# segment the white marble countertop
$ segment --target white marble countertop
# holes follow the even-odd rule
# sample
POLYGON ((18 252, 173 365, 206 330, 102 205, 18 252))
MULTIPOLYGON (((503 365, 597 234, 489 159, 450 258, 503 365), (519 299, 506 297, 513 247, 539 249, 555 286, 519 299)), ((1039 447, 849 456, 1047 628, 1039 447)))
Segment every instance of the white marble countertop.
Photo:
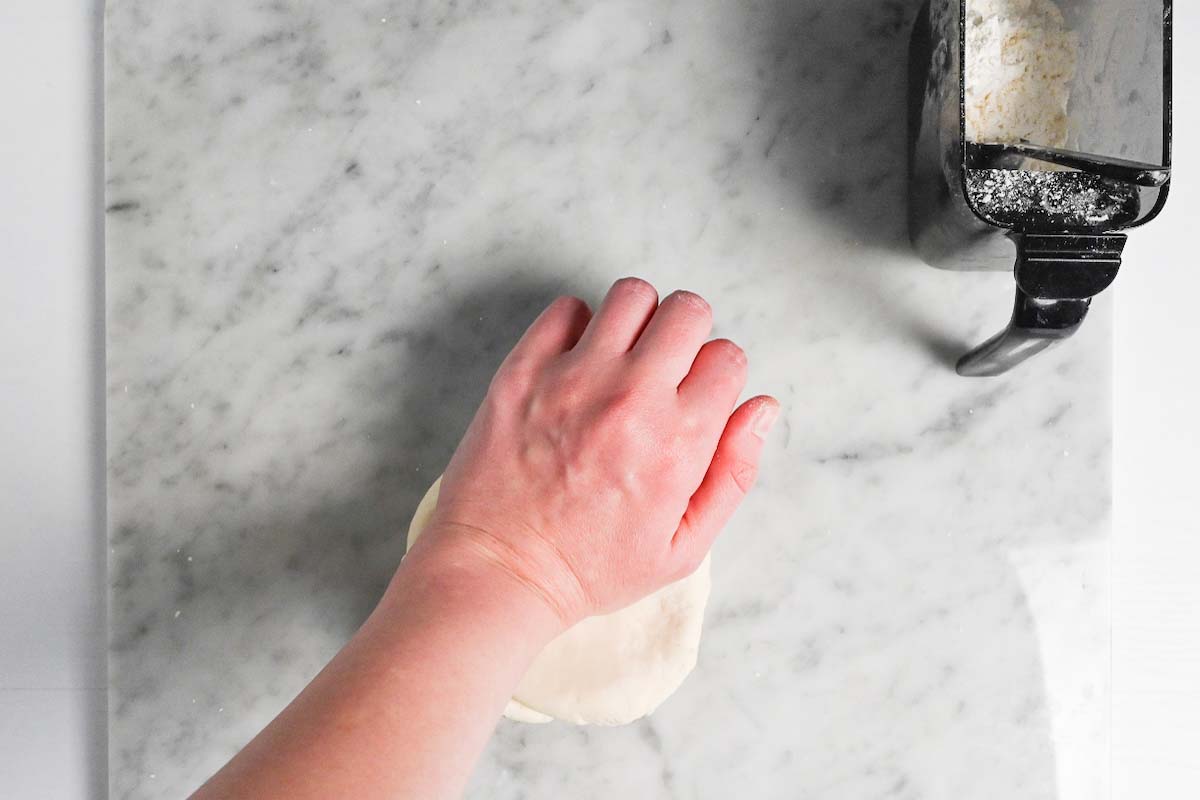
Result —
MULTIPOLYGON (((87 499, 95 494, 89 494, 89 470, 94 472, 95 460, 73 454, 86 453, 86 448, 81 446, 89 431, 95 432, 96 423, 94 416, 89 421, 86 392, 81 397, 80 386, 93 386, 96 384, 89 379, 89 369, 94 370, 95 360, 87 357, 87 352, 76 349, 74 358, 66 355, 67 346, 86 341, 89 328, 79 318, 86 318, 89 307, 94 313, 94 302, 87 299, 94 296, 86 283, 84 270, 79 265, 87 263, 83 244, 89 241, 87 235, 74 236, 75 250, 63 249, 56 239, 33 238, 24 226, 13 230, 28 238, 13 239, 27 243, 22 251, 37 259, 42 252, 50 252, 66 262, 75 262, 76 270, 66 269, 61 273, 48 272, 45 275, 75 276, 71 283, 35 283, 33 278, 22 279, 15 288, 43 286, 47 294, 64 303, 71 296, 75 306, 55 304, 49 311, 58 313, 56 318, 70 323, 53 334, 47 335, 44 341, 62 341, 64 344, 51 353, 63 352, 58 358, 66 362, 67 366, 59 367, 50 373, 36 367, 40 364, 27 359, 22 353, 30 340, 26 330, 37 330, 37 320, 26 316, 5 320, 10 323, 15 319, 28 326, 20 328, 21 335, 5 328, 4 347, 12 348, 12 359, 6 349, 4 364, 24 364, 35 385, 43 387, 36 405, 29 394, 6 395, 8 402, 18 404, 10 408, 6 406, 5 420, 29 419, 33 424, 5 427, 5 442, 23 443, 20 448, 30 457, 19 461, 10 457, 0 460, 1 465, 12 473, 6 472, 3 484, 10 493, 4 495, 3 516, 19 521, 19 542, 28 540, 29 546, 22 549, 22 563, 30 566, 23 570, 28 576, 69 574, 69 570, 76 569, 85 584, 90 580, 95 587, 95 551, 72 552, 66 532, 73 530, 86 533, 90 519, 94 522, 94 508, 87 499), (77 503, 58 493, 47 494, 46 486, 56 484, 55 478, 72 484, 63 488, 63 492, 74 487, 74 496, 80 498, 77 503), (46 435, 52 428, 38 426, 47 424, 44 420, 69 419, 74 420, 73 426, 58 431, 56 436, 46 435), (47 396, 79 397, 64 406, 46 403, 47 396), (63 536, 52 538, 36 535, 47 530, 62 531, 63 536), (32 475, 44 475, 31 484, 32 475), (62 568, 52 572, 48 563, 62 568), (74 312, 75 318, 64 317, 62 314, 74 312), (57 514, 48 513, 49 509, 57 509, 57 514), (70 295, 64 293, 64 288, 69 288, 70 295), (61 453, 56 462, 54 453, 61 453), (45 464, 47 469, 41 469, 39 465, 45 464), (54 472, 50 472, 50 469, 54 469, 54 472)), ((878 653, 864 661, 861 651, 856 657, 852 648, 839 652, 837 646, 819 648, 829 654, 824 670, 819 662, 800 671, 799 685, 808 685, 808 699, 796 700, 797 695, 788 693, 797 690, 797 678, 780 682, 778 677, 765 670, 763 676, 754 676, 747 671, 748 661, 743 658, 742 663, 731 664, 727 659, 736 657, 738 646, 758 641, 760 647, 775 640, 783 641, 786 637, 779 637, 783 619, 761 610, 747 609, 737 596, 739 586, 745 583, 745 576, 750 573, 738 571, 748 569, 758 575, 761 571, 754 561, 760 562, 765 551, 756 552, 753 546, 726 551, 727 607, 743 617, 743 622, 732 625, 726 624, 719 618, 710 633, 714 635, 708 644, 716 662, 711 662, 707 687, 735 689, 730 701, 744 700, 750 698, 752 711, 758 708, 759 698, 768 696, 754 694, 765 679, 768 691, 794 706, 798 701, 804 709, 827 713, 835 723, 831 729, 840 738, 836 749, 855 753, 855 744, 879 740, 870 734, 888 730, 912 730, 911 725, 915 720, 924 719, 924 712, 906 711, 896 706, 888 706, 887 695, 878 695, 885 700, 878 708, 868 708, 872 695, 870 687, 883 674, 894 674, 895 661, 889 661, 890 653, 878 653), (831 688, 841 687, 845 690, 847 678, 829 665, 852 663, 859 667, 859 671, 849 679, 856 685, 848 696, 842 695, 843 702, 833 702, 837 695, 831 688), (769 635, 756 637, 754 624, 769 635), (865 688, 868 691, 858 695, 857 690, 865 688), (740 691, 744 685, 747 695, 740 691), (819 699, 826 695, 825 701, 819 699)), ((0 636, 5 637, 3 641, 20 645, 1 648, 4 651, 3 659, 0 659, 4 682, 0 683, 0 702, 4 703, 4 710, 13 712, 13 715, 2 715, 10 721, 21 717, 32 719, 36 717, 37 723, 30 728, 35 732, 54 730, 53 726, 59 725, 63 731, 70 725, 77 715, 70 712, 36 714, 36 709, 67 708, 67 705, 52 703, 38 693, 87 689, 99 685, 96 676, 98 672, 94 648, 88 648, 88 629, 96 627, 96 622, 87 623, 88 615, 97 607, 94 602, 87 602, 86 595, 69 591, 55 593, 46 590, 52 585, 43 580, 22 583, 21 579, 15 582, 7 585, 8 591, 11 593, 11 602, 6 602, 5 607, 17 607, 20 604, 28 607, 38 603, 48 616, 41 636, 29 632, 34 630, 34 625, 0 627, 0 636), (74 605, 62 604, 62 597, 75 597, 77 601, 74 605), (91 662, 88 661, 88 653, 91 653, 91 662)), ((860 556, 872 552, 866 548, 843 550, 840 554, 832 552, 828 554, 828 557, 822 557, 822 549, 828 551, 829 548, 816 546, 827 540, 822 539, 819 526, 829 521, 845 522, 845 516, 833 501, 855 486, 852 482, 862 476, 854 476, 854 466, 838 467, 826 477, 812 462, 820 462, 820 446, 836 443, 841 446, 844 442, 854 441, 847 433, 859 433, 858 443, 872 444, 866 435, 902 433, 921 421, 920 415, 925 406, 920 400, 911 409, 892 408, 883 410, 872 409, 872 415, 879 418, 875 428, 869 424, 862 430, 858 419, 848 432, 844 429, 810 434, 813 440, 802 446, 812 449, 801 452, 806 489, 817 497, 805 511, 812 515, 807 523, 791 526, 803 544, 801 555, 806 556, 809 575, 825 570, 827 574, 846 573, 841 557, 851 553, 860 556), (830 496, 822 501, 820 494, 827 493, 830 496)), ((678 243, 668 245, 657 245, 661 250, 654 250, 657 240, 650 241, 650 251, 629 248, 627 243, 587 242, 585 245, 573 244, 576 249, 572 250, 572 243, 551 240, 550 244, 544 248, 555 252, 554 258, 574 258, 576 263, 582 260, 584 264, 578 271, 592 282, 584 290, 594 290, 608 273, 599 267, 589 267, 587 259, 602 260, 595 253, 611 252, 605 248, 616 248, 618 251, 626 250, 618 253, 625 261, 641 267, 647 265, 639 270, 653 274, 656 268, 660 275, 669 281, 704 280, 705 273, 701 270, 697 277, 674 272, 670 266, 657 264, 656 259, 668 256, 671 248, 679 246, 678 243)), ((1168 215, 1155 226, 1161 228, 1161 235, 1152 236, 1147 232, 1131 246, 1130 260, 1146 259, 1146 263, 1178 261, 1182 248, 1182 223, 1187 210, 1198 207, 1187 198, 1196 197, 1195 193, 1178 192, 1173 202, 1180 204, 1168 211, 1168 215), (1181 205, 1185 212, 1183 215, 1177 211, 1181 205)), ((520 731, 502 731, 499 738, 499 748, 492 753, 493 763, 485 764, 482 774, 504 778, 503 770, 513 768, 513 763, 523 765, 527 775, 513 779, 513 786, 532 775, 538 782, 536 786, 553 787, 545 781, 554 779, 553 770, 546 770, 544 764, 539 764, 548 751, 530 748, 527 743, 516 740, 523 737, 520 731), (508 764, 494 763, 495 758, 513 757, 519 760, 508 764)), ((787 500, 771 498, 787 491, 794 467, 788 466, 789 457, 795 455, 795 445, 790 444, 784 451, 776 455, 779 477, 764 487, 763 497, 756 509, 748 512, 748 516, 731 535, 744 537, 765 533, 775 535, 779 530, 774 509, 786 507, 787 500)), ((1067 758, 1064 766, 1063 754, 1060 749, 1058 759, 1055 759, 1052 747, 1049 753, 1044 738, 1045 732, 1040 733, 1030 745, 1036 748, 1038 767, 1034 779, 1038 781, 1041 796, 1087 796, 1069 794, 1071 786, 1077 789, 1088 784, 1079 781, 1087 777, 1069 774, 1070 758, 1067 758)), ((826 274, 818 271, 813 279, 823 286, 832 281, 834 268, 847 265, 845 236, 822 238, 822 230, 806 228, 791 234, 772 221, 761 226, 767 230, 768 245, 786 245, 793 241, 787 237, 811 237, 816 246, 812 248, 811 253, 823 255, 832 262, 826 274)), ((951 580, 949 575, 934 573, 941 576, 928 591, 929 600, 938 601, 941 595, 948 587, 959 585, 960 587, 982 580, 986 584, 990 578, 1002 577, 1005 572, 989 565, 987 549, 971 549, 973 572, 962 576, 954 575, 951 580)), ((673 734, 679 719, 668 718, 659 726, 656 718, 656 725, 648 729, 660 738, 660 745, 668 755, 666 763, 680 764, 673 776, 702 773, 703 765, 689 767, 687 762, 671 761, 682 752, 685 756, 688 748, 685 735, 679 734, 678 736, 673 734)), ((915 369, 924 372, 914 351, 890 347, 884 332, 895 320, 886 320, 881 325, 882 330, 874 331, 869 326, 853 335, 864 337, 860 343, 869 352, 872 348, 885 347, 887 357, 899 361, 901 369, 915 369)), ((937 777, 951 775, 956 771, 951 759, 959 751, 959 743, 948 742, 926 751, 940 753, 944 760, 934 764, 917 764, 912 770, 913 776, 909 780, 927 781, 937 777)), ((645 727, 632 732, 633 737, 598 743, 603 748, 617 748, 616 750, 607 749, 606 753, 627 753, 631 758, 643 759, 648 747, 653 751, 652 742, 646 739, 647 733, 645 727)), ((949 654, 962 661, 964 656, 976 652, 976 646, 953 641, 948 629, 936 629, 927 644, 931 653, 949 654)), ((1012 630, 1019 639, 1029 634, 1028 644, 1016 647, 1019 656, 1016 661, 1022 661, 1021 651, 1053 664, 1054 652, 1041 652, 1047 648, 1044 632, 1036 633, 1023 624, 1012 630)), ((1150 453, 1156 460, 1167 461, 1171 453, 1178 453, 1181 446, 1178 438, 1174 449, 1164 441, 1152 442, 1153 436, 1130 442, 1125 452, 1136 453, 1143 458, 1150 453)), ((25 748, 25 752, 31 747, 30 743, 45 743, 47 747, 68 746, 65 741, 85 742, 89 739, 77 737, 69 740, 61 736, 18 737, 15 728, 0 727, 5 743, 11 729, 11 741, 25 748)), ((1144 515, 1136 518, 1161 526, 1155 533, 1165 537, 1171 520, 1169 506, 1157 505, 1152 516, 1147 506, 1139 505, 1136 499, 1129 505, 1133 511, 1144 515)), ((887 550, 891 554, 903 558, 917 558, 942 551, 936 541, 917 531, 920 546, 912 550, 887 550)), ((1145 342, 1136 359, 1129 362, 1130 375, 1136 373, 1141 380, 1155 377, 1147 374, 1152 369, 1152 363, 1145 355, 1152 347, 1163 347, 1162 342, 1145 342)), ((809 407, 800 406, 805 414, 820 415, 822 419, 840 420, 834 427, 846 425, 845 418, 839 418, 832 406, 822 406, 821 403, 832 403, 831 398, 803 400, 809 407)), ((798 723, 778 729, 779 735, 793 735, 802 738, 816 735, 815 729, 809 728, 806 735, 802 720, 793 720, 781 713, 778 717, 768 714, 768 726, 788 722, 798 723)), ((1019 580, 1009 586, 1009 589, 1024 593, 1024 603, 1036 612, 1038 594, 1037 583, 1019 579, 1020 565, 1015 568, 1012 575, 1019 580)), ((754 330, 761 326, 763 332, 750 334, 763 341, 769 327, 765 323, 770 321, 770 312, 762 312, 767 319, 756 321, 751 317, 749 319, 730 319, 724 322, 730 330, 738 329, 739 325, 754 330)), ((838 614, 859 621, 868 618, 864 613, 872 609, 870 597, 858 601, 861 605, 849 600, 838 614)), ((850 356, 852 374, 864 376, 863 381, 879 380, 868 369, 874 356, 850 356), (866 359, 855 366, 855 358, 866 359)), ((918 758, 923 754, 922 742, 906 742, 907 751, 891 754, 891 762, 888 762, 888 758, 884 759, 885 764, 903 762, 906 758, 918 758)), ((1147 420, 1147 419, 1135 419, 1135 415, 1130 415, 1130 429, 1155 433, 1164 429, 1160 419, 1159 420, 1147 420)), ((80 204, 78 207, 64 209, 63 217, 80 221, 82 232, 87 232, 87 204, 80 204)), ((865 563, 857 574, 863 576, 897 574, 889 571, 886 562, 865 563)), ((1047 694, 1052 695, 1040 699, 1045 707, 1038 713, 1052 713, 1054 702, 1052 669, 1045 673, 1047 694)), ((951 328, 953 325, 961 326, 964 321, 948 311, 944 315, 935 315, 930 323, 951 328)), ((808 580, 807 598, 821 600, 828 588, 819 580, 808 580)), ((555 758, 568 759, 570 757, 578 757, 580 748, 570 742, 559 744, 555 758)), ((269 698, 259 704, 263 707, 253 711, 240 723, 244 728, 256 724, 253 717, 267 713, 272 700, 269 698)), ((1051 607, 1046 614, 1041 615, 1041 621, 1063 618, 1061 604, 1055 602, 1056 595, 1050 595, 1051 607)), ((60 167, 64 175, 70 168, 80 169, 86 163, 86 150, 70 159, 60 167)), ((1150 292, 1148 283, 1145 287, 1134 283, 1127 275, 1119 292, 1133 294, 1138 291, 1150 292)), ((832 752, 828 741, 811 741, 804 751, 811 754, 832 752)), ((880 261, 890 263, 901 259, 899 254, 889 254, 886 248, 870 249, 873 256, 878 255, 880 261)), ((977 298, 973 294, 966 302, 978 303, 978 308, 987 309, 994 297, 984 296, 987 292, 981 289, 977 298)), ((781 573, 773 581, 775 587, 790 585, 784 582, 797 580, 795 571, 781 573)), ((928 399, 928 408, 933 408, 937 403, 952 403, 958 398, 951 393, 928 399)), ((67 181, 58 172, 42 173, 43 186, 50 187, 55 181, 67 181)), ((330 640, 335 640, 343 623, 335 619, 324 629, 330 640)), ((897 632, 890 637, 896 648, 902 649, 916 640, 906 640, 905 634, 897 632)), ((862 528, 851 526, 849 533, 851 536, 867 536, 876 528, 865 523, 862 528)), ((1175 520, 1180 527, 1177 529, 1186 533, 1190 520, 1183 514, 1182 504, 1175 520)), ((890 620, 901 621, 901 616, 890 616, 890 609, 883 609, 883 614, 870 614, 871 617, 878 617, 883 625, 890 620)), ((1164 268, 1161 264, 1147 268, 1143 274, 1164 279, 1164 268)), ((1157 487, 1150 487, 1144 481, 1142 497, 1158 499, 1150 491, 1162 492, 1162 480, 1157 487)), ((767 247, 750 261, 771 263, 770 253, 774 247, 767 247)), ((76 35, 83 41, 87 41, 85 20, 76 19, 76 35)), ((302 680, 303 673, 311 665, 298 667, 287 678, 292 683, 302 680)), ((919 294, 923 288, 919 285, 909 287, 907 274, 903 279, 897 279, 900 287, 919 294)), ((826 614, 818 619, 816 627, 838 624, 838 620, 826 614)), ((1004 709, 1008 695, 1002 692, 988 701, 1004 709)), ((908 677, 916 688, 922 682, 921 671, 912 672, 908 677)), ((82 754, 79 756, 86 767, 86 755, 95 750, 86 746, 72 751, 82 754)), ((1057 540, 1065 530, 1069 533, 1071 525, 1052 525, 1057 540)), ((1036 400, 1022 399, 1020 387, 1015 387, 1016 401, 1033 405, 1036 408, 1036 400)), ((761 657, 762 663, 773 664, 771 653, 752 653, 752 657, 761 657)), ((987 675, 972 670, 969 657, 964 660, 967 676, 987 675)), ((932 371, 927 379, 932 387, 943 386, 932 371)), ((903 588, 905 583, 885 582, 890 592, 903 588)), ((1132 470, 1126 474, 1126 480, 1137 486, 1137 473, 1132 470)), ((766 374, 777 374, 783 370, 777 365, 768 364, 766 374)), ((776 777, 787 774, 787 765, 776 765, 776 777)), ((888 483, 896 484, 900 473, 885 474, 888 483)), ((48 777, 43 775, 43 784, 29 778, 28 786, 44 786, 48 777)), ((686 790, 676 777, 677 792, 687 797, 686 790)), ((730 714, 725 716, 738 720, 738 712, 731 707, 726 709, 730 714)), ((646 776, 645 780, 662 780, 661 772, 646 776)), ((967 697, 977 697, 981 692, 967 689, 964 692, 967 697)), ((468 338, 463 346, 467 348, 482 340, 468 338)), ((900 598, 920 597, 920 592, 915 595, 883 594, 900 598)), ((26 146, 33 148, 48 144, 32 140, 26 146)), ((930 480, 919 475, 906 477, 908 481, 930 480)), ((1130 309, 1127 313, 1137 313, 1137 306, 1123 306, 1121 310, 1130 309)), ((927 788, 926 796, 938 796, 936 789, 927 788)), ((820 339, 811 344, 819 352, 823 344, 820 339)), ((906 614, 910 608, 903 603, 897 611, 906 614)), ((769 361, 787 354, 766 354, 769 361)), ((1131 344, 1122 339, 1118 353, 1131 344)), ((641 763, 652 765, 660 763, 658 759, 650 759, 641 763)), ((968 391, 947 385, 944 391, 968 391)), ((846 761, 847 769, 856 763, 853 756, 846 761)), ((727 291, 728 289, 723 286, 724 281, 716 281, 720 291, 727 291)), ((6 222, 23 217, 10 213, 6 222)), ((1156 308, 1161 308, 1162 300, 1155 294, 1156 308)), ((485 304, 481 304, 481 301, 470 307, 484 310, 485 304)), ((941 281, 945 276, 935 274, 929 278, 941 281)), ((731 738, 726 741, 738 742, 736 729, 731 738)), ((937 474, 937 459, 933 459, 933 474, 937 474)), ((889 388, 888 382, 876 384, 881 389, 889 388)), ((802 196, 797 201, 801 206, 809 199, 802 196)), ((911 279, 918 284, 924 279, 915 275, 911 279)), ((766 345, 758 345, 753 352, 767 349, 766 345)), ((888 507, 886 498, 876 509, 888 507)), ((943 731, 954 729, 942 721, 943 731)), ((1118 395, 1118 411, 1122 411, 1121 396, 1118 395)), ((752 603, 760 597, 741 598, 752 603)), ((980 327, 991 324, 991 321, 979 321, 980 327)), ((155 794, 155 790, 144 789, 143 794, 155 794)), ((87 97, 85 92, 79 91, 75 97, 87 97)), ((353 608, 345 612, 348 617, 353 617, 353 608)), ((23 752, 20 748, 10 748, 9 752, 23 752)), ((804 778, 809 774, 801 770, 797 774, 804 778)), ((86 127, 87 119, 82 120, 78 127, 86 127)), ((24 620, 34 619, 34 615, 23 615, 24 620)), ((55 780, 63 780, 63 773, 54 776, 55 780)), ((187 720, 186 708, 179 718, 187 720)), ((963 439, 970 440, 971 434, 962 434, 963 439)), ((171 775, 164 772, 163 779, 170 780, 171 775)), ((814 621, 799 619, 808 626, 814 621)), ((679 34, 673 36, 676 43, 680 43, 679 34)), ((675 221, 682 228, 686 220, 675 221)), ((747 308, 759 308, 760 306, 752 303, 747 308)), ((397 507, 395 514, 402 515, 403 511, 397 507)), ((215 602, 213 608, 220 609, 220 602, 215 602)), ((198 727, 204 728, 206 724, 202 719, 198 727)), ((292 655, 304 657, 303 651, 292 655)), ((889 233, 880 234, 885 241, 889 233)), ((686 702, 686 697, 680 697, 680 703, 686 702)), ((901 494, 892 496, 893 503, 901 494)), ((799 650, 789 655, 802 655, 799 650)), ((684 722, 688 722, 687 713, 684 713, 684 722)), ((1029 564, 1025 564, 1027 579, 1029 564)), ((869 789, 866 783, 857 785, 869 789)), ((232 739, 241 734, 231 733, 232 739)), ((943 697, 939 703, 954 695, 943 697)), ((21 207, 13 204, 13 211, 21 207)), ((967 540, 978 544, 981 540, 967 540)), ((770 277, 779 280, 779 274, 770 277)), ((1043 723, 1037 723, 1034 727, 1039 728, 1043 723)), ((951 463, 945 468, 954 469, 951 463)), ((834 788, 829 793, 836 796, 834 788)), ((552 228, 547 235, 554 235, 552 228)), ((802 576, 806 573, 802 569, 799 573, 802 576)), ((91 718, 95 718, 95 711, 92 711, 91 718)), ((587 749, 594 749, 595 742, 587 749)), ((839 396, 846 397, 845 390, 839 396)), ((159 791, 171 791, 168 787, 159 791)), ((696 677, 703 682, 701 674, 696 677)), ((1021 725, 1010 730, 1019 730, 1021 725)), ((1165 352, 1170 353, 1169 344, 1165 352)), ((241 697, 242 703, 248 696, 241 697)), ((928 358, 927 352, 921 358, 928 358)), ((767 308, 770 308, 770 304, 763 304, 767 308)), ((1118 611, 1118 621, 1122 618, 1118 611)), ((836 395, 833 389, 827 390, 836 395)), ((141 775, 139 777, 145 778, 147 776, 141 775)))

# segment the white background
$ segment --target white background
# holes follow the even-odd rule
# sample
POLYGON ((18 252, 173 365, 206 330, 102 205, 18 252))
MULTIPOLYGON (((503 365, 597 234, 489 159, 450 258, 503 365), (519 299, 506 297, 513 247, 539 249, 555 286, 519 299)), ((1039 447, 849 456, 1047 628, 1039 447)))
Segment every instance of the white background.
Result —
MULTIPOLYGON (((18 798, 103 797, 105 792, 105 557, 103 512, 103 314, 100 3, 95 0, 0 0, 0 796, 18 798)), ((1200 569, 1200 525, 1193 518, 1200 439, 1200 357, 1200 113, 1188 94, 1200 79, 1200 20, 1185 15, 1176 20, 1176 173, 1173 195, 1163 218, 1133 235, 1116 290, 1116 412, 1113 672, 1113 786, 1116 800, 1200 797, 1200 569)))

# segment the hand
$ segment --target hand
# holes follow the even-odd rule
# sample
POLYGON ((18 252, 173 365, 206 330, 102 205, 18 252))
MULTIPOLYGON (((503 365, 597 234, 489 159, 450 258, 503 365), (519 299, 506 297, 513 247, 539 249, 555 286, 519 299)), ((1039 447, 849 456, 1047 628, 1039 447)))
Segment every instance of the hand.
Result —
POLYGON ((376 609, 354 638, 282 714, 195 795, 199 797, 452 797, 459 793, 503 706, 532 660, 559 631, 588 615, 616 610, 695 570, 754 480, 763 436, 779 412, 776 400, 760 396, 733 410, 746 378, 746 357, 736 345, 723 340, 703 344, 711 327, 710 309, 697 295, 676 292, 660 304, 651 285, 628 278, 615 284, 594 319, 583 301, 561 297, 538 318, 504 363, 445 473, 436 512, 376 609))
POLYGON ((618 280, 594 317, 583 300, 560 297, 536 320, 499 369, 478 412, 446 470, 436 514, 412 554, 453 553, 455 558, 479 558, 514 578, 545 602, 565 627, 589 615, 615 611, 696 570, 754 480, 764 436, 778 415, 778 402, 759 396, 734 409, 746 381, 747 359, 741 348, 727 340, 706 341, 712 326, 710 306, 698 295, 678 291, 659 303, 655 289, 643 280, 618 280))

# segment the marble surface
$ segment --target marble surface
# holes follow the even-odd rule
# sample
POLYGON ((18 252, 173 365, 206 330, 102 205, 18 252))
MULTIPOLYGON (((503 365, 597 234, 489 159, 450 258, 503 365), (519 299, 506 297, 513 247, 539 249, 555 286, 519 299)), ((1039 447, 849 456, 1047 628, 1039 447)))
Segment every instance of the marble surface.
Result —
POLYGON ((911 2, 589 3, 209 2, 110 0, 107 21, 107 380, 111 614, 110 777, 113 798, 177 797, 199 784, 293 696, 362 621, 403 552, 403 530, 421 494, 445 462, 500 358, 541 305, 564 290, 593 299, 624 273, 704 293, 715 305, 718 333, 735 337, 751 354, 751 390, 776 392, 787 410, 757 490, 716 547, 706 635, 695 674, 649 721, 618 729, 501 724, 470 783, 469 797, 1093 798, 1107 796, 1110 341, 1107 303, 1101 301, 1079 338, 1002 380, 961 380, 947 362, 1004 323, 1011 277, 939 272, 914 260, 904 225, 904 73, 911 2))

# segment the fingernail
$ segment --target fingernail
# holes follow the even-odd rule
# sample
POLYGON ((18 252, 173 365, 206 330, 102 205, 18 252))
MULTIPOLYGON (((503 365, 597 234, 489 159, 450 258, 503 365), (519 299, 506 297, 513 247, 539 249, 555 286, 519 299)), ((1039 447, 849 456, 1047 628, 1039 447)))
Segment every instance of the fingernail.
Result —
POLYGON ((780 412, 780 408, 778 404, 772 402, 768 402, 761 405, 756 415, 753 425, 753 433, 760 438, 765 438, 779 417, 780 412))

